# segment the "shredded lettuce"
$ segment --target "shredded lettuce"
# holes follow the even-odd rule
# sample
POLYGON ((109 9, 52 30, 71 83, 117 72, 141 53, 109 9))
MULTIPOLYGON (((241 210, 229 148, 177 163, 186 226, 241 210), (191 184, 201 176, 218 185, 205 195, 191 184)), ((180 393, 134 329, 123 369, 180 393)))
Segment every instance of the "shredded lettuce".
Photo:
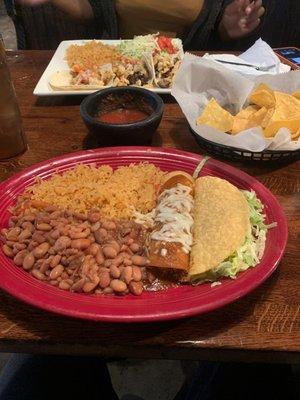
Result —
POLYGON ((139 36, 135 36, 134 39, 126 40, 122 40, 117 46, 117 50, 122 54, 129 57, 137 58, 141 58, 145 54, 152 54, 154 50, 157 46, 155 39, 156 35, 148 34, 150 35, 139 36))
POLYGON ((242 191, 248 203, 250 211, 250 215, 251 233, 247 236, 244 244, 235 252, 217 267, 214 270, 192 277, 192 284, 198 284, 207 281, 213 282, 216 281, 221 277, 227 277, 232 279, 236 278, 238 273, 258 264, 264 253, 267 230, 277 225, 275 222, 267 226, 264 221, 266 216, 263 213, 263 206, 261 202, 257 197, 255 191, 242 191))

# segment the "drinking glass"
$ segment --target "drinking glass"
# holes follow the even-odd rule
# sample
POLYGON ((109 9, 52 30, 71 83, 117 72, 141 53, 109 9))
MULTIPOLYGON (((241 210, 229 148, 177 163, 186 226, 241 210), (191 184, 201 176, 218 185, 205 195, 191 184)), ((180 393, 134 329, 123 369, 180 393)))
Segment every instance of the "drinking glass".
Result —
POLYGON ((24 132, 22 126, 21 116, 10 74, 7 64, 4 45, 2 38, 0 36, 0 160, 10 158, 18 155, 24 152, 27 148, 27 144, 24 132))

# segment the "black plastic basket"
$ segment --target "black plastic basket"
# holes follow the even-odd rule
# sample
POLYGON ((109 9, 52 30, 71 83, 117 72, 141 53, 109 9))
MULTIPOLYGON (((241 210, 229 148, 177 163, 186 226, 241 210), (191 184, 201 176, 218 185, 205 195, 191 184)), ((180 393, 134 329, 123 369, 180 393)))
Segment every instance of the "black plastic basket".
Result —
POLYGON ((288 162, 295 161, 300 159, 300 150, 290 151, 271 150, 267 150, 260 152, 252 152, 248 150, 238 148, 220 144, 213 142, 209 140, 205 139, 194 132, 194 131, 190 126, 190 131, 201 148, 207 152, 215 156, 231 160, 239 161, 262 162, 288 162))

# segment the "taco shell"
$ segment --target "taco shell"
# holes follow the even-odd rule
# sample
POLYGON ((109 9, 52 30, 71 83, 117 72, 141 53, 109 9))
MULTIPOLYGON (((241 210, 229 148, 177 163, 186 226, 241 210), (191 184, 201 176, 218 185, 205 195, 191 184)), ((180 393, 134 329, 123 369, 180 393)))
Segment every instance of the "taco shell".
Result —
POLYGON ((240 190, 227 181, 216 177, 206 176, 197 179, 195 185, 194 213, 193 243, 190 255, 190 261, 189 278, 204 273, 215 268, 235 252, 244 242, 251 229, 250 222, 249 207, 247 201, 240 190))

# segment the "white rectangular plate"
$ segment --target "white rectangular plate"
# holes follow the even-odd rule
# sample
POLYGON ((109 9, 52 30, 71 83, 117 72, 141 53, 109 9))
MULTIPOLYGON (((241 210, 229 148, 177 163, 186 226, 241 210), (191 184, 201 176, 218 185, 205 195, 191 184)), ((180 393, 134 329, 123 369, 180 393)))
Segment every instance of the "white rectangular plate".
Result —
MULTIPOLYGON (((69 46, 73 44, 77 44, 81 45, 91 40, 71 40, 69 41, 62 41, 59 45, 47 67, 43 73, 41 77, 34 90, 33 94, 39 96, 46 96, 69 95, 84 95, 92 93, 98 90, 54 90, 48 83, 50 78, 55 72, 63 70, 69 70, 67 62, 65 59, 66 50, 69 46)), ((170 94, 172 89, 153 88, 152 91, 161 94, 170 94)), ((115 45, 121 42, 118 40, 101 40, 102 43, 106 44, 115 45)))

